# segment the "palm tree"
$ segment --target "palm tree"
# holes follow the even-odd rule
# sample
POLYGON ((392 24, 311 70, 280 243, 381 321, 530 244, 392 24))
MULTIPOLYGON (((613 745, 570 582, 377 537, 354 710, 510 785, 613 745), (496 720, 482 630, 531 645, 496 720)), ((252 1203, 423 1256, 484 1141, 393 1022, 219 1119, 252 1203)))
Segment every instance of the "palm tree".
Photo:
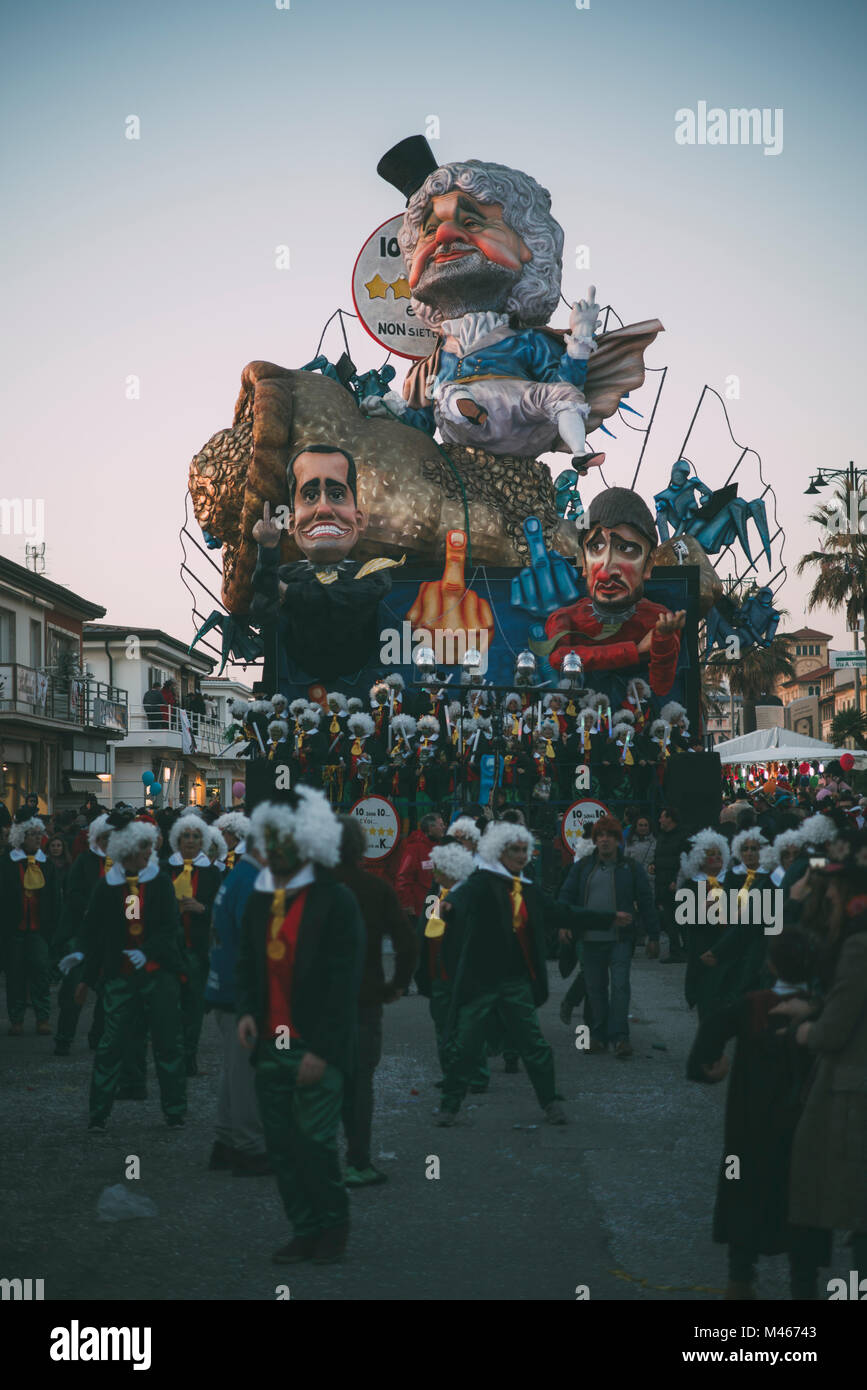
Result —
POLYGON ((800 575, 811 567, 818 567, 818 572, 807 600, 808 611, 822 604, 834 612, 845 610, 847 630, 857 632, 860 619, 867 618, 867 534, 842 522, 852 517, 860 517, 861 500, 867 498, 867 488, 858 482, 853 489, 847 481, 837 486, 833 499, 811 514, 809 520, 821 526, 825 532, 823 549, 809 552, 798 561, 795 571, 800 575))
POLYGON ((745 700, 753 702, 763 694, 773 692, 777 681, 781 678, 793 678, 796 673, 790 657, 789 639, 782 636, 775 636, 767 647, 756 646, 748 649, 736 660, 728 660, 724 652, 716 652, 708 664, 708 669, 722 667, 728 680, 731 691, 745 700))
POLYGON ((839 747, 845 744, 847 739, 851 739, 858 748, 867 750, 867 715, 862 711, 858 711, 854 709, 842 711, 834 717, 831 726, 831 737, 834 744, 839 747))

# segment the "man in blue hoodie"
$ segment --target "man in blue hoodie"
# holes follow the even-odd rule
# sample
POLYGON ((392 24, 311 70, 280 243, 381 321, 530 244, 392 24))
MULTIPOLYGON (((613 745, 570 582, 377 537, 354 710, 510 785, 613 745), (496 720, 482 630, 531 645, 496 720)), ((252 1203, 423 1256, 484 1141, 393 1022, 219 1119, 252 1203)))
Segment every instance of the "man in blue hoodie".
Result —
MULTIPOLYGON (((231 1169, 236 1176, 268 1175, 273 1171, 266 1154, 263 1129, 255 1093, 255 1072, 250 1063, 250 1053, 241 1046, 237 1036, 235 971, 244 909, 261 867, 243 839, 235 847, 235 866, 225 877, 214 903, 209 971, 205 992, 206 1008, 214 1014, 222 1046, 222 1065, 216 1120, 216 1138, 209 1161, 210 1170, 231 1169)), ((238 825, 230 827, 245 836, 249 829, 248 819, 235 812, 238 825)))

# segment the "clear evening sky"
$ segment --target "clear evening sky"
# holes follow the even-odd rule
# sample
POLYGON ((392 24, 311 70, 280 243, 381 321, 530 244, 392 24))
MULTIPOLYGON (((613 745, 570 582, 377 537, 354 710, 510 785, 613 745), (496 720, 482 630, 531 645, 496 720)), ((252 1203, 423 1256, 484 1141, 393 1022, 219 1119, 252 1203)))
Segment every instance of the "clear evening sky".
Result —
MULTIPOLYGON (((6 267, 2 495, 45 498, 48 575, 108 609, 108 620, 191 636, 190 602, 177 574, 188 460, 215 430, 230 424, 241 368, 254 357, 296 367, 313 356, 325 318, 339 305, 351 310, 350 277, 355 255, 372 228, 401 209, 401 198, 374 173, 384 149, 438 116, 441 137, 430 142, 440 159, 488 158, 524 169, 549 188, 565 235, 564 294, 576 300, 591 282, 627 323, 658 316, 666 327, 647 360, 671 368, 637 486, 647 499, 665 484, 702 386, 738 376, 741 397, 727 403, 735 438, 759 451, 777 498, 789 566, 819 539, 802 492, 815 466, 867 465, 856 434, 863 398, 864 282, 864 9, 854 4, 741 0, 705 7, 688 0, 594 0, 580 12, 571 0, 441 0, 435 5, 298 0, 282 11, 270 0, 66 1, 5 8, 2 43, 6 267), (707 107, 783 109, 783 152, 765 156, 761 146, 683 146, 675 142, 675 111, 707 107), (275 247, 290 246, 291 270, 275 268, 275 247), (590 248, 590 270, 575 269, 575 246, 590 248), (125 381, 140 377, 141 399, 126 400, 125 381), (140 117, 141 139, 124 138, 130 115, 140 117)), ((717 406, 691 454, 704 480, 719 487, 738 456, 717 406)), ((842 618, 805 610, 807 583, 791 574, 781 596, 792 628, 807 620, 849 648, 842 618)), ((615 421, 605 471, 609 483, 630 484, 641 438, 615 421)), ((349 340, 359 367, 379 366, 385 354, 357 327, 349 340)), ((24 537, 0 535, 0 551, 24 563, 24 537)), ((756 466, 747 460, 740 494, 758 495, 756 466)), ((343 344, 334 329, 324 345, 336 359, 343 344)))

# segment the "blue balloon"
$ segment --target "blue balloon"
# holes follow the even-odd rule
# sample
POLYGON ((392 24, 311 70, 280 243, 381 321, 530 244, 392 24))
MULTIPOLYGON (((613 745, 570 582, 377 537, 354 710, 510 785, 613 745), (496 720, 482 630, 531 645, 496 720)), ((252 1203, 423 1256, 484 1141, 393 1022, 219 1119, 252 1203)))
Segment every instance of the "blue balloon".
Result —
POLYGON ((159 796, 162 792, 162 784, 154 780, 150 785, 148 789, 151 796, 159 796))
POLYGON ((155 782, 154 774, 149 770, 144 770, 141 775, 141 781, 146 787, 155 782))

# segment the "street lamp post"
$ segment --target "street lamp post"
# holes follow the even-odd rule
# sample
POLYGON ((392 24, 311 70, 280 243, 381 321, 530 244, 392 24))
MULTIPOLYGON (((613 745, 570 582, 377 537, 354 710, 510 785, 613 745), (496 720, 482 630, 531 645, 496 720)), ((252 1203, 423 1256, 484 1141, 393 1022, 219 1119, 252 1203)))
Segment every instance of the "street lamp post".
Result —
MULTIPOLYGON (((847 496, 856 499, 855 512, 855 534, 860 535, 860 509, 858 505, 862 478, 867 478, 867 469, 856 469, 854 461, 850 461, 847 469, 829 470, 820 470, 812 477, 808 486, 805 490, 805 495, 818 495, 821 489, 830 483, 840 480, 845 480, 847 496)), ((856 661, 854 669, 855 701, 856 714, 861 714, 861 694, 860 669, 856 661)), ((865 644, 865 652, 867 652, 867 611, 861 616, 865 626, 864 636, 865 644)), ((856 623, 854 633, 856 656, 859 648, 858 637, 858 628, 856 623)))

